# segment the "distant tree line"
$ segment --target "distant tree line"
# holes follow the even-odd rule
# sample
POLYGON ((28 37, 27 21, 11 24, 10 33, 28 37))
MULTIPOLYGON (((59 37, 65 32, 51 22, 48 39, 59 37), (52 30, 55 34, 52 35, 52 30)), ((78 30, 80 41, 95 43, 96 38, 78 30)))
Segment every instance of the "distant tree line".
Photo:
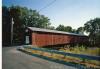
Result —
POLYGON ((73 33, 79 34, 83 34, 83 27, 80 27, 76 29, 74 29, 70 26, 65 26, 60 24, 56 29, 56 30, 68 32, 73 33))
POLYGON ((50 19, 47 17, 43 15, 39 14, 40 13, 35 10, 29 9, 25 7, 15 6, 8 7, 4 6, 2 8, 2 13, 3 11, 2 16, 3 20, 2 21, 3 31, 7 31, 5 32, 9 31, 5 29, 8 27, 8 26, 8 24, 11 29, 11 21, 12 17, 14 21, 13 27, 14 25, 13 29, 14 27, 13 34, 13 42, 16 43, 22 43, 22 45, 25 41, 25 35, 24 37, 25 33, 25 30, 26 28, 32 26, 30 27, 35 27, 49 29, 62 31, 74 33, 79 34, 83 34, 85 32, 89 33, 89 38, 91 46, 92 45, 98 45, 96 46, 100 45, 100 18, 96 18, 86 22, 83 27, 80 27, 76 29, 74 29, 70 26, 65 26, 60 24, 59 26, 55 28, 54 26, 51 26, 50 19), (5 26, 6 24, 7 26, 5 26))
POLYGON ((92 19, 86 22, 83 27, 80 27, 76 29, 74 29, 70 26, 59 25, 56 29, 57 30, 68 32, 79 34, 81 34, 88 33, 89 35, 89 45, 91 46, 95 46, 100 47, 100 18, 95 18, 93 19, 92 19))

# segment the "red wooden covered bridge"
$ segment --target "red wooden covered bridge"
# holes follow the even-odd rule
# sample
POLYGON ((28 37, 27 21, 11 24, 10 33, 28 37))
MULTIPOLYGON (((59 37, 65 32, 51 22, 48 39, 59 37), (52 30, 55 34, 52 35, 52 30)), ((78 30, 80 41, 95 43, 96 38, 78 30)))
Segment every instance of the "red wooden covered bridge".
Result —
POLYGON ((85 35, 72 33, 64 32, 60 31, 52 30, 45 29, 32 27, 28 27, 28 30, 27 30, 29 38, 29 43, 33 45, 34 46, 43 47, 47 47, 55 45, 59 45, 70 44, 83 44, 88 42, 88 37, 85 35))

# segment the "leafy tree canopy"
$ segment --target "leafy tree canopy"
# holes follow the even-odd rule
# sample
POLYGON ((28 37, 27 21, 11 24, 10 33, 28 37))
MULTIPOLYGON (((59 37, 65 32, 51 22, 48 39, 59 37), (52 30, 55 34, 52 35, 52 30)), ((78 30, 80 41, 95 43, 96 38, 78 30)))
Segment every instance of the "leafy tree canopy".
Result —
POLYGON ((88 34, 89 32, 90 41, 92 45, 99 45, 100 47, 100 38, 99 40, 100 36, 100 18, 95 18, 93 19, 92 19, 88 21, 84 24, 84 29, 88 34))
MULTIPOLYGON (((29 9, 25 7, 15 6, 8 7, 4 6, 2 7, 3 11, 3 19, 6 19, 4 20, 3 20, 3 24, 5 23, 9 23, 7 24, 11 25, 11 21, 12 17, 14 22, 13 27, 13 41, 16 42, 24 42, 23 39, 24 41, 25 29, 27 27, 35 27, 42 28, 55 29, 53 28, 55 27, 51 26, 50 19, 47 17, 43 15, 39 14, 40 13, 35 10, 29 9), (8 19, 9 17, 10 19, 8 19)), ((5 29, 5 25, 3 25, 3 29, 4 27, 5 29)))
POLYGON ((56 30, 61 31, 69 32, 73 33, 77 33, 75 32, 77 31, 70 26, 65 26, 60 24, 56 29, 56 30))

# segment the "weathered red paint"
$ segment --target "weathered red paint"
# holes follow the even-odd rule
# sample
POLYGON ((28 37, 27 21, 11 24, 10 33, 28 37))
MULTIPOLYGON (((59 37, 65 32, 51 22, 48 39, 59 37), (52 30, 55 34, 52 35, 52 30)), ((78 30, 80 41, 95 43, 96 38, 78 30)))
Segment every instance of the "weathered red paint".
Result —
POLYGON ((32 45, 35 45, 41 47, 51 45, 63 44, 76 43, 80 43, 88 41, 87 37, 85 36, 81 36, 71 35, 67 34, 69 35, 62 34, 52 33, 38 32, 32 32, 32 45))

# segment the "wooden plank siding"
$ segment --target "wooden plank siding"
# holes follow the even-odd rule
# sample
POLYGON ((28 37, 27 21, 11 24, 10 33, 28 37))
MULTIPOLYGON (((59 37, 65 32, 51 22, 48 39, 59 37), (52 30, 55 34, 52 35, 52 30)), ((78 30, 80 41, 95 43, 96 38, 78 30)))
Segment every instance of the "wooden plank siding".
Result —
POLYGON ((45 47, 57 45, 69 44, 73 44, 82 43, 83 44, 84 43, 88 43, 88 36, 85 35, 72 33, 59 31, 54 30, 42 29, 42 28, 28 27, 28 34, 30 37, 30 43, 34 46, 41 47, 45 47))
POLYGON ((87 42, 87 37, 83 36, 70 35, 60 34, 54 33, 40 32, 32 32, 32 45, 35 45, 41 47, 51 45, 65 44, 74 43, 82 43, 87 42))

